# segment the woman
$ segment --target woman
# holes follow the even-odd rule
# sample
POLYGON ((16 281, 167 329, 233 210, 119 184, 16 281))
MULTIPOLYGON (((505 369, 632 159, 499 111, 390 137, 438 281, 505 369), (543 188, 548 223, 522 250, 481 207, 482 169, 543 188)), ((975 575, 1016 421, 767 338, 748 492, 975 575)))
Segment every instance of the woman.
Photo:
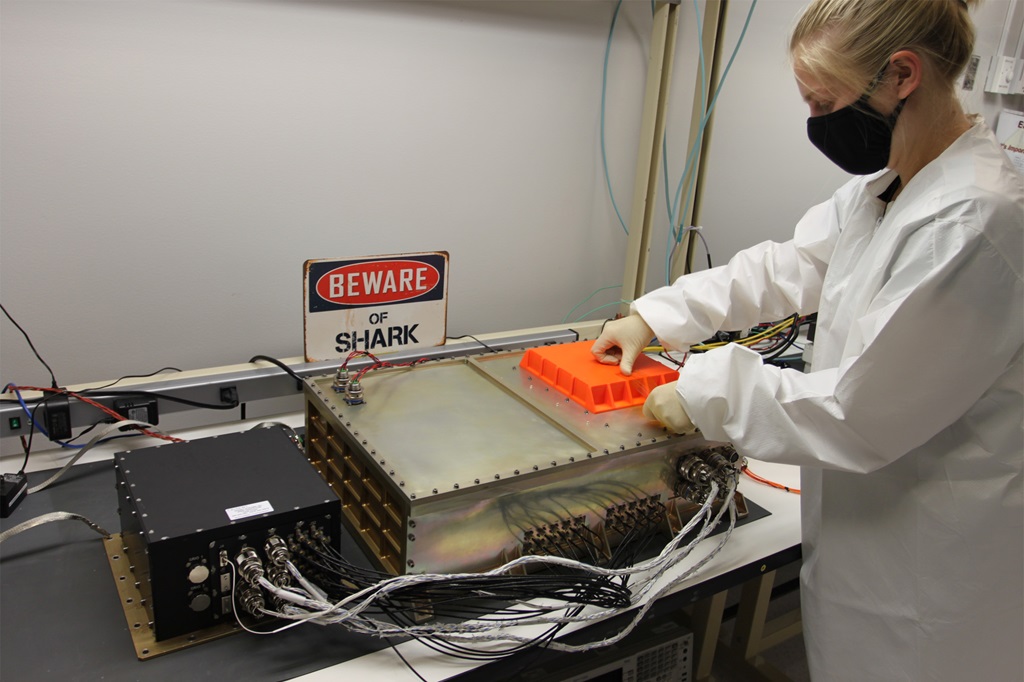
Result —
POLYGON ((803 565, 801 573, 805 640, 814 680, 1020 680, 1024 674, 1024 508, 1022 504, 1024 343, 1024 185, 984 123, 963 113, 953 85, 972 53, 974 32, 963 0, 816 0, 800 17, 789 46, 800 93, 811 109, 807 132, 814 145, 848 172, 861 174, 802 217, 790 242, 761 244, 736 255, 728 265, 682 278, 635 301, 631 315, 608 324, 592 349, 600 361, 620 364, 624 375, 653 335, 670 347, 685 348, 721 330, 745 329, 762 320, 818 312, 813 373, 805 374, 763 365, 759 355, 736 344, 689 358, 676 383, 652 391, 644 412, 680 433, 699 427, 707 439, 732 442, 742 454, 802 466, 803 565))

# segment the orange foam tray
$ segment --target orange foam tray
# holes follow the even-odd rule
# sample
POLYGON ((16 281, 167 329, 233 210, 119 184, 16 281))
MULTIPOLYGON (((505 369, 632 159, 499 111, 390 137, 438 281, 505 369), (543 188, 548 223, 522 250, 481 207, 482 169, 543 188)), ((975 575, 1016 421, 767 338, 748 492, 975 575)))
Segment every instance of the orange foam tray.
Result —
POLYGON ((593 413, 599 413, 643 404, 652 389, 658 386, 678 379, 678 371, 642 355, 636 359, 631 376, 627 377, 622 375, 617 365, 601 364, 590 351, 594 341, 582 341, 573 343, 545 346, 527 350, 520 363, 520 367, 532 373, 563 394, 593 413))

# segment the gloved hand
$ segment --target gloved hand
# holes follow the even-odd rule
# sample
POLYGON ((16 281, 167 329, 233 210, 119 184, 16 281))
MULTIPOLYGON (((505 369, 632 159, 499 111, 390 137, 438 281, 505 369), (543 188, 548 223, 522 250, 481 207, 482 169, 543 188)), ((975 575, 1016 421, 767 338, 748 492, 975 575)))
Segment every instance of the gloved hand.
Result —
POLYGON ((631 373, 635 360, 654 337, 653 331, 638 314, 632 314, 622 318, 608 322, 591 349, 596 358, 604 364, 619 364, 621 373, 628 377, 631 373))
POLYGON ((674 432, 683 435, 694 433, 698 430, 688 415, 676 390, 677 381, 655 387, 648 396, 643 407, 643 414, 649 419, 656 420, 674 432))

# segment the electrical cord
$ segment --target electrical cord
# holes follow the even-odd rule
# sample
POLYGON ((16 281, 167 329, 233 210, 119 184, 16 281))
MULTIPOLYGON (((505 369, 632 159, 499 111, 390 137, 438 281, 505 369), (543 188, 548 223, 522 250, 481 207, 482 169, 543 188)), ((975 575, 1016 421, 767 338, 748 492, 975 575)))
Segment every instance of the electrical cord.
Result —
POLYGON ((477 343, 490 352, 499 352, 498 350, 486 344, 478 339, 474 336, 469 334, 465 334, 460 336, 450 337, 449 336, 449 340, 457 340, 465 338, 469 338, 477 343))
MULTIPOLYGON (((691 226, 684 229, 683 232, 691 232, 697 235, 704 246, 708 270, 713 269, 712 259, 709 245, 703 233, 703 228, 698 226, 691 226)), ((692 272, 691 263, 688 258, 684 268, 684 274, 689 274, 692 272)))
POLYGON ((158 392, 141 390, 105 390, 101 393, 97 394, 100 389, 86 389, 80 392, 100 400, 109 397, 149 397, 199 408, 217 410, 230 410, 239 406, 239 401, 215 403, 207 403, 183 398, 158 392))
MULTIPOLYGON (((684 232, 680 217, 688 214, 696 181, 696 173, 692 173, 695 163, 697 150, 701 148, 704 132, 717 103, 720 94, 739 50, 744 41, 757 1, 752 1, 739 37, 715 89, 714 94, 699 123, 697 138, 689 153, 672 204, 673 208, 678 206, 684 182, 688 176, 690 180, 682 213, 673 210, 672 214, 676 216, 679 222, 670 226, 669 235, 670 246, 666 250, 666 284, 671 276, 671 260, 682 238, 684 232)), ((700 11, 697 0, 693 0, 697 16, 696 26, 699 33, 701 29, 700 11)), ((703 51, 699 50, 701 66, 702 84, 704 79, 703 51)), ((702 87, 702 103, 704 96, 702 87)))
POLYGON ((402 662, 417 678, 423 682, 427 682, 426 678, 423 677, 410 663, 401 653, 391 638, 384 636, 383 638, 402 662))
POLYGON ((771 337, 795 324, 796 320, 795 316, 773 324, 768 329, 736 341, 728 341, 708 342, 695 345, 690 348, 691 352, 701 352, 725 346, 734 343, 745 346, 750 346, 764 339, 771 337))
POLYGON ((53 371, 49 364, 45 361, 37 350, 28 334, 10 314, 1 303, 0 307, 5 315, 23 335, 30 348, 38 359, 44 366, 50 374, 52 387, 57 389, 58 385, 53 371))
MULTIPOLYGON (((562 320, 563 324, 569 321, 569 319, 576 310, 587 302, 596 295, 596 294, 606 290, 616 289, 620 289, 622 285, 614 285, 610 286, 601 287, 595 290, 584 299, 573 307, 565 316, 562 320)), ((585 317, 590 314, 589 312, 582 317, 585 317)), ((575 320, 579 322, 579 319, 575 320)))
POLYGON ((33 494, 42 491, 57 481, 80 459, 94 447, 104 441, 110 433, 117 431, 124 427, 136 427, 152 428, 152 425, 144 422, 132 420, 123 420, 110 425, 97 434, 72 457, 62 468, 41 484, 28 489, 27 494, 33 494))
POLYGON ((802 491, 798 488, 794 488, 766 479, 755 474, 750 470, 745 459, 744 460, 741 466, 741 471, 753 480, 755 481, 774 488, 783 490, 786 492, 800 495, 802 491))
POLYGON ((85 517, 75 513, 58 511, 45 514, 23 522, 7 530, 0 533, 0 543, 8 539, 23 532, 50 522, 66 520, 74 520, 83 522, 99 534, 106 538, 111 536, 109 532, 97 524, 85 517))
POLYGON ((147 374, 135 374, 125 375, 103 386, 93 387, 83 390, 83 392, 93 391, 93 392, 108 388, 126 379, 133 378, 148 378, 167 371, 182 372, 180 368, 167 366, 147 374))
MULTIPOLYGON (((265 614, 290 621, 271 632, 279 632, 304 623, 338 624, 356 632, 378 637, 411 636, 438 651, 464 658, 487 661, 540 645, 563 651, 585 651, 617 642, 630 633, 655 600, 698 571, 722 549, 736 523, 734 497, 739 472, 731 475, 716 514, 711 504, 720 497, 718 482, 711 483, 709 495, 699 510, 656 557, 621 569, 600 567, 563 556, 525 555, 487 573, 419 574, 385 577, 369 585, 349 571, 324 592, 335 595, 332 601, 318 599, 312 586, 299 580, 300 588, 281 588, 263 579, 259 585, 277 598, 278 610, 263 610, 265 614), (599 621, 633 610, 633 619, 616 633, 600 641, 576 646, 554 642, 553 637, 567 624, 599 621), (411 610, 428 610, 439 618, 454 600, 475 597, 506 602, 510 605, 468 621, 415 624, 411 610), (722 540, 704 556, 683 570, 676 568, 728 513, 731 520, 722 540), (543 625, 542 635, 524 636, 513 629, 520 625, 543 625), (567 573, 536 573, 539 568, 564 569, 567 573), (395 622, 383 621, 374 614, 384 614, 395 622), (626 587, 630 576, 637 578, 634 586, 626 587), (346 594, 336 599, 338 587, 346 594), (687 543, 697 526, 702 526, 687 543), (487 649, 474 648, 486 643, 487 649), (501 641, 506 646, 494 648, 501 641)), ((634 517, 645 528, 653 526, 654 514, 648 517, 634 517)), ((288 568, 297 579, 302 574, 290 563, 288 568)), ((370 581, 378 574, 371 571, 361 574, 370 581)), ((473 610, 448 612, 472 616, 473 610)), ((620 559, 629 559, 631 552, 620 552, 620 559)), ((310 542, 308 535, 301 542, 310 542)))
MULTIPOLYGON (((31 386, 15 386, 9 383, 4 389, 18 391, 29 390, 68 396, 90 405, 98 409, 118 421, 124 421, 124 417, 112 409, 95 401, 90 398, 79 393, 60 388, 50 388, 31 386)), ((182 439, 171 436, 158 432, 146 429, 141 429, 141 432, 150 436, 173 442, 181 442, 182 439)))
POLYGON ((592 309, 583 314, 574 321, 579 322, 585 319, 594 313, 608 307, 613 306, 621 305, 623 304, 628 305, 632 302, 619 299, 619 300, 610 302, 592 309))
POLYGON ((278 359, 265 355, 255 355, 249 359, 248 363, 254 363, 258 361, 263 361, 271 363, 281 369, 301 384, 304 380, 293 369, 278 359))
POLYGON ((790 328, 789 333, 779 345, 777 349, 771 349, 771 352, 761 352, 764 356, 765 362, 770 362, 782 356, 795 342, 799 336, 801 324, 799 316, 794 315, 792 324, 790 328))
POLYGON ((600 115, 600 141, 602 161, 607 190, 617 219, 624 232, 628 235, 628 228, 622 216, 615 199, 611 181, 607 157, 605 127, 606 100, 608 80, 608 68, 613 36, 619 12, 622 6, 622 0, 618 0, 613 12, 606 43, 603 64, 600 115))

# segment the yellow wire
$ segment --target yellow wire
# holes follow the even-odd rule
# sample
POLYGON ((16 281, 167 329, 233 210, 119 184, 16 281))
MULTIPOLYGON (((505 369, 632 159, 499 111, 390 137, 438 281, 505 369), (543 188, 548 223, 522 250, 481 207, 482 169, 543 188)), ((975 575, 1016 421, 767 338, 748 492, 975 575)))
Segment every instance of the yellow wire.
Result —
MULTIPOLYGON (((724 346, 730 343, 735 343, 745 346, 750 346, 783 330, 791 326, 795 319, 791 317, 783 321, 758 334, 735 341, 719 342, 691 346, 690 350, 695 351, 704 351, 724 346)), ((649 346, 644 349, 644 352, 661 352, 666 349, 662 346, 649 346)))
POLYGON ((741 345, 748 346, 752 345, 781 331, 793 325, 794 319, 791 317, 766 330, 755 335, 733 342, 719 342, 692 346, 690 350, 702 351, 720 347, 733 343, 737 343, 741 345))

